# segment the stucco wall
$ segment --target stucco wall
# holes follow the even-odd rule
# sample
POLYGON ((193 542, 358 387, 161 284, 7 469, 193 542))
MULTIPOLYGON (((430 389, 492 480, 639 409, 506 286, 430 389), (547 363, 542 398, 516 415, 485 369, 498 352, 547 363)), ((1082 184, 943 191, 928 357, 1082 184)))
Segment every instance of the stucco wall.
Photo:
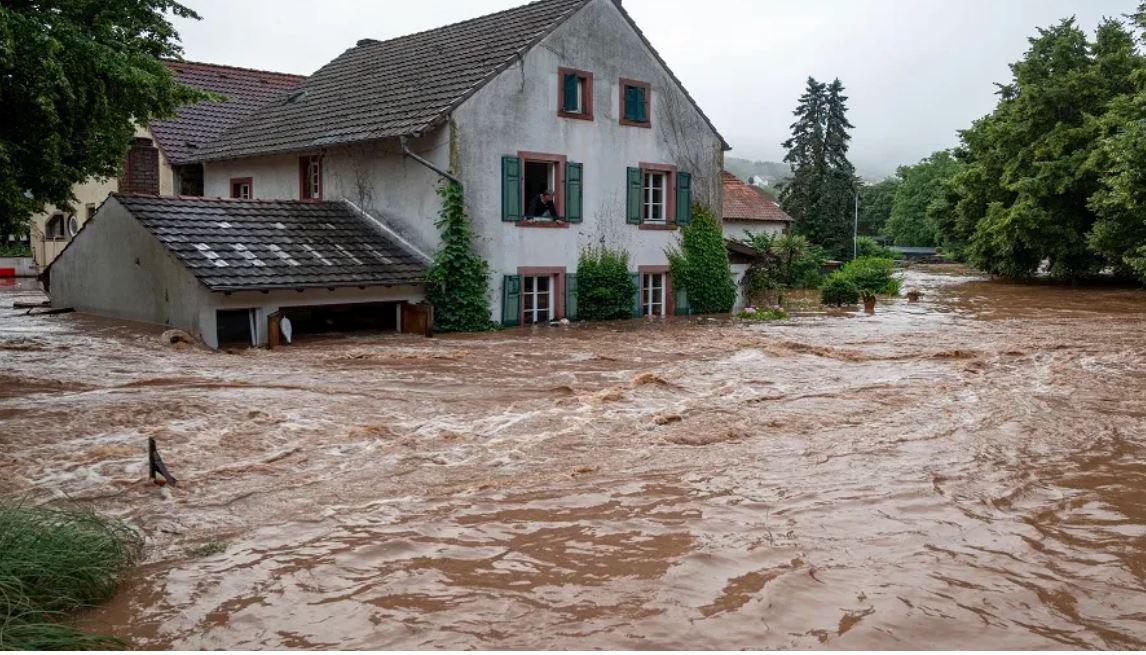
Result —
POLYGON ((80 231, 50 269, 50 294, 53 307, 70 307, 80 312, 175 327, 198 335, 200 310, 207 302, 208 291, 182 265, 113 198, 105 203, 90 225, 80 231))
MULTIPOLYGON (((433 253, 440 237, 435 224, 440 208, 440 201, 436 194, 439 177, 429 169, 402 155, 398 142, 392 140, 363 143, 348 147, 330 148, 323 151, 323 197, 327 200, 347 199, 409 240, 424 252, 433 253)), ((296 199, 300 198, 299 177, 299 158, 301 153, 287 155, 260 157, 208 163, 205 167, 205 195, 209 197, 229 197, 231 178, 251 177, 253 196, 260 199, 296 199)), ((411 150, 445 169, 449 164, 449 131, 444 129, 409 143, 411 150)))
POLYGON ((746 221, 728 220, 726 219, 723 223, 724 234, 726 238, 741 239, 745 237, 745 231, 755 234, 765 233, 768 234, 782 234, 787 230, 790 224, 786 222, 774 221, 746 221))
POLYGON ((455 114, 460 165, 469 211, 482 239, 481 249, 492 265, 491 297, 496 317, 500 318, 502 275, 516 273, 519 266, 562 266, 574 273, 580 248, 602 243, 628 250, 632 267, 668 264, 664 249, 678 241, 678 232, 643 230, 625 221, 626 169, 644 162, 675 165, 693 175, 694 200, 719 208, 720 179, 723 157, 719 140, 629 26, 611 0, 595 0, 530 51, 520 64, 508 69, 459 108, 455 114), (584 165, 584 221, 565 229, 528 228, 501 221, 501 157, 521 151, 559 154, 584 165), (558 117, 558 67, 566 67, 593 72, 594 121, 558 117), (620 125, 620 77, 652 84, 651 129, 620 125))

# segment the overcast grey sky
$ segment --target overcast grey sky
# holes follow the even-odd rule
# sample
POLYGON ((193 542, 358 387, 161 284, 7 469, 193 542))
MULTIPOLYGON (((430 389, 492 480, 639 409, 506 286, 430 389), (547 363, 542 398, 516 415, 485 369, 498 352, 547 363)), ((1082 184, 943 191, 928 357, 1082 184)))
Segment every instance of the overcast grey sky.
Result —
MULTIPOLYGON (((825 81, 837 76, 847 85, 854 125, 852 157, 863 175, 879 176, 956 143, 956 131, 994 107, 994 83, 1009 79, 1008 64, 1022 55, 1036 29, 1073 15, 1090 34, 1103 16, 1116 17, 1134 10, 1136 0, 683 0, 625 0, 623 4, 733 147, 732 156, 780 161, 795 102, 809 74, 825 81)), ((201 22, 178 22, 187 59, 306 74, 312 72, 364 37, 386 39, 525 3, 518 0, 184 0, 204 18, 201 22)))

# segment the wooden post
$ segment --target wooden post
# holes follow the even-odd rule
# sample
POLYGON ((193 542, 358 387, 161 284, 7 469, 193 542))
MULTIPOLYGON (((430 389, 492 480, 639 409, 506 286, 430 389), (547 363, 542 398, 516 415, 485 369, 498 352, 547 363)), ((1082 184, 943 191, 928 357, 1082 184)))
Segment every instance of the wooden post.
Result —
POLYGON ((162 486, 169 483, 173 486, 177 486, 177 480, 167 469, 158 453, 155 440, 152 436, 148 438, 149 458, 149 476, 153 483, 162 486), (162 475, 162 481, 158 480, 156 476, 157 473, 162 475))
POLYGON ((281 322, 282 316, 281 312, 277 312, 268 316, 268 349, 274 349, 280 346, 282 341, 281 322))

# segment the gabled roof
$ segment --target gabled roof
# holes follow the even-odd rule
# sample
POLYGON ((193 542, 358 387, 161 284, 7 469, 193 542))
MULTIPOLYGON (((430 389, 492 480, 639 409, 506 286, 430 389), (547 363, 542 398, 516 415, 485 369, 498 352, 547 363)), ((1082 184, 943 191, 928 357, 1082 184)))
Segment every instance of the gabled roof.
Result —
POLYGON ((413 284, 422 282, 426 266, 420 256, 384 232, 346 202, 277 201, 141 196, 111 194, 115 199, 209 289, 219 291, 413 284))
POLYGON ((749 185, 727 171, 722 171, 723 195, 723 220, 783 222, 792 222, 793 220, 780 206, 776 200, 762 189, 749 185))
POLYGON ((198 149, 273 99, 296 86, 305 78, 297 75, 194 62, 164 60, 178 82, 197 89, 212 92, 225 97, 222 102, 203 102, 179 108, 175 117, 151 122, 149 127, 163 153, 171 164, 182 164, 197 160, 198 149))
MULTIPOLYGON (((297 151, 378 139, 421 135, 443 123, 448 115, 474 93, 514 63, 591 0, 540 0, 526 5, 447 26, 384 41, 364 39, 306 79, 288 98, 267 105, 227 131, 200 153, 200 160, 213 160, 297 151)), ((683 92, 683 87, 618 3, 621 13, 683 92)), ((717 132, 702 111, 705 122, 717 132)))

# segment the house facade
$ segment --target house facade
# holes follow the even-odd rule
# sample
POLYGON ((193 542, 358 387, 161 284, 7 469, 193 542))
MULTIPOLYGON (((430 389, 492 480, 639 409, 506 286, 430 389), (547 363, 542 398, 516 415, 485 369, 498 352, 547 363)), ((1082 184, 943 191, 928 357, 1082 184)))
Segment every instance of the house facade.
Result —
POLYGON ((626 250, 641 291, 633 312, 653 316, 673 313, 674 297, 665 250, 677 241, 677 229, 690 220, 693 201, 721 210, 723 153, 728 146, 616 0, 545 0, 443 28, 382 42, 363 40, 308 78, 290 94, 253 113, 203 149, 204 195, 227 197, 244 187, 256 199, 348 200, 425 252, 434 252, 440 239, 435 224, 441 203, 436 191, 447 173, 463 186, 466 207, 477 234, 476 249, 491 264, 490 297, 494 319, 508 325, 541 323, 573 315, 576 266, 581 249, 598 244, 626 250), (552 189, 557 216, 530 217, 534 198, 552 189))
POLYGON ((780 206, 776 199, 760 188, 744 182, 731 173, 724 171, 722 177, 724 202, 723 207, 723 228, 726 239, 742 240, 748 235, 763 234, 786 234, 790 231, 793 220, 780 206))
POLYGON ((33 257, 40 270, 45 269, 68 244, 111 193, 202 196, 203 192, 202 166, 196 159, 196 149, 280 93, 297 85, 302 76, 194 62, 165 61, 174 76, 180 83, 221 96, 216 100, 180 108, 174 117, 135 128, 135 136, 124 159, 120 175, 115 178, 92 178, 72 188, 75 199, 71 212, 50 205, 30 220, 30 240, 33 257))

